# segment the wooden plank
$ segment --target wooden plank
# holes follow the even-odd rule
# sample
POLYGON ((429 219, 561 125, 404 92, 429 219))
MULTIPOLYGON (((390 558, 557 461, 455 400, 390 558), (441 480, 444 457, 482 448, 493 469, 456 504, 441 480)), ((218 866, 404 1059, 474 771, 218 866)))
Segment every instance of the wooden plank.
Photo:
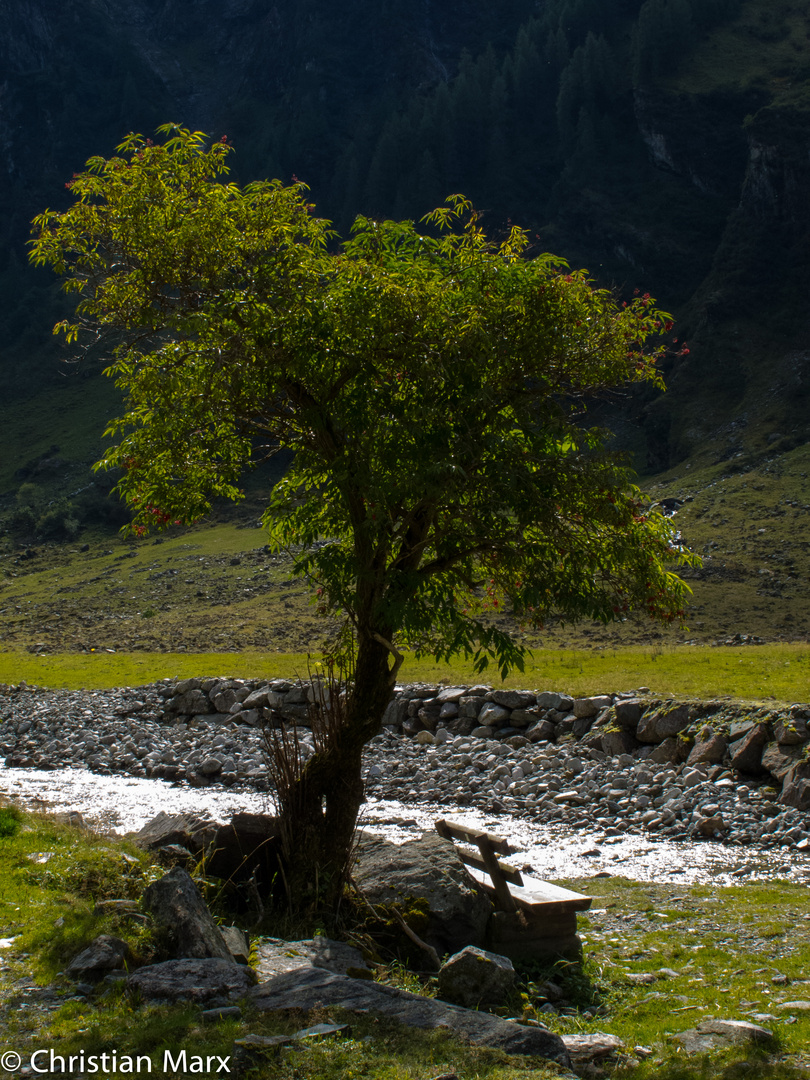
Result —
POLYGON ((493 852, 503 855, 511 855, 512 851, 507 840, 492 834, 443 819, 435 821, 435 828, 439 835, 447 839, 461 841, 477 845, 480 838, 486 838, 493 852))
MULTIPOLYGON (((497 860, 497 864, 500 875, 505 881, 517 886, 523 885, 523 879, 519 870, 497 860)), ((486 870, 486 864, 482 856, 466 850, 461 847, 457 847, 458 854, 464 863, 482 870, 486 870)))
MULTIPOLYGON (((511 891, 514 899, 519 907, 527 909, 537 909, 575 912, 589 910, 593 898, 570 892, 568 896, 559 896, 547 889, 537 890, 527 887, 513 887, 511 891)), ((569 890, 560 889, 560 893, 565 893, 569 890)))
MULTIPOLYGON (((510 889, 510 897, 514 905, 505 910, 523 909, 530 914, 560 915, 586 910, 591 906, 592 898, 537 879, 523 879, 531 881, 531 886, 522 887, 514 886, 510 889)), ((487 872, 471 866, 470 873, 477 881, 500 901, 500 896, 487 878, 487 872)))
POLYGON ((535 877, 523 876, 521 895, 525 893, 527 898, 531 895, 537 897, 538 902, 560 902, 568 904, 575 910, 588 910, 592 903, 592 898, 584 894, 580 894, 576 892, 535 877))
POLYGON ((517 904, 510 891, 509 886, 501 875, 498 861, 485 839, 479 838, 478 844, 485 870, 489 874, 495 894, 503 911, 517 911, 517 904))

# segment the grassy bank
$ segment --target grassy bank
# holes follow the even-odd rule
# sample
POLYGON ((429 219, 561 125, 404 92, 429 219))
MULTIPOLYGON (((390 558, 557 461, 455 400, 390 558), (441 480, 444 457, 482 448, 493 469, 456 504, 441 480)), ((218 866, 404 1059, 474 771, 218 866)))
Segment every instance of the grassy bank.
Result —
MULTIPOLYGON (((594 897, 593 909, 580 920, 586 963, 522 970, 522 986, 504 1012, 531 1018, 542 999, 535 988, 551 974, 561 984, 572 1007, 567 1015, 538 1014, 559 1033, 610 1032, 626 1043, 612 1073, 628 1080, 731 1080, 755 1076, 759 1080, 799 1080, 810 1066, 810 1014, 780 1004, 810 997, 805 977, 810 966, 810 937, 805 886, 784 882, 760 883, 724 889, 637 883, 617 878, 569 882, 594 897), (733 1048, 708 1055, 686 1055, 674 1040, 678 1033, 709 1017, 747 1019, 768 1013, 775 1040, 760 1050, 733 1048)), ((197 1007, 145 1005, 131 1000, 118 987, 102 984, 94 993, 79 999, 61 972, 71 957, 100 932, 115 933, 129 941, 139 962, 149 961, 156 947, 148 932, 119 913, 97 914, 98 900, 138 896, 147 882, 163 872, 150 857, 122 842, 94 836, 48 819, 0 809, 0 938, 14 937, 0 953, 0 1042, 27 1058, 34 1049, 55 1046, 59 1054, 146 1054, 160 1073, 163 1049, 187 1048, 190 1054, 231 1054, 234 1038, 294 1032, 312 1022, 339 1021, 351 1024, 351 1037, 284 1052, 280 1060, 262 1065, 261 1075, 286 1080, 342 1080, 365 1077, 381 1080, 423 1080, 453 1071, 462 1080, 550 1080, 560 1072, 537 1059, 523 1059, 459 1044, 443 1033, 406 1030, 393 1023, 325 1008, 309 1014, 256 1014, 245 1001, 241 1018, 203 1025, 197 1007)), ((398 978, 394 966, 380 976, 398 978)))
MULTIPOLYGON (((724 647, 692 646, 669 647, 535 650, 522 673, 515 673, 506 681, 505 686, 561 690, 576 695, 648 687, 651 694, 662 697, 691 698, 736 698, 755 701, 805 702, 810 696, 810 646, 803 644, 782 644, 762 646, 724 647)), ((101 651, 89 653, 59 653, 43 655, 12 651, 0 652, 0 682, 17 683, 22 680, 38 686, 95 689, 144 684, 167 677, 220 676, 252 678, 307 677, 308 659, 305 653, 258 652, 228 653, 130 653, 101 651)), ((477 677, 470 666, 460 661, 445 666, 408 658, 399 675, 403 682, 472 683, 491 680, 500 685, 496 670, 477 677)))
MULTIPOLYGON (((292 577, 289 556, 267 552, 258 502, 237 511, 241 518, 215 524, 209 520, 189 529, 172 529, 164 536, 139 540, 88 531, 71 543, 55 544, 0 532, 0 642, 7 649, 48 655, 113 649, 117 652, 171 655, 175 653, 303 654, 320 649, 332 622, 316 614, 306 582, 292 577)), ((639 617, 606 626, 588 623, 563 628, 553 620, 545 628, 523 632, 507 615, 493 616, 501 628, 515 632, 526 645, 541 650, 535 663, 555 665, 545 652, 587 649, 620 654, 623 662, 636 663, 631 650, 641 648, 641 674, 627 670, 627 681, 651 684, 656 667, 648 676, 642 659, 690 643, 705 646, 744 634, 771 643, 807 643, 810 630, 806 583, 810 580, 810 542, 804 538, 810 503, 810 444, 768 459, 685 465, 646 482, 650 500, 676 500, 680 508, 672 521, 684 543, 703 557, 703 566, 687 572, 693 595, 687 611, 687 626, 661 627, 639 617)), ((765 683, 738 689, 726 677, 705 692, 802 697, 791 690, 778 693, 765 683)), ((577 656, 567 657, 576 676, 577 656)))

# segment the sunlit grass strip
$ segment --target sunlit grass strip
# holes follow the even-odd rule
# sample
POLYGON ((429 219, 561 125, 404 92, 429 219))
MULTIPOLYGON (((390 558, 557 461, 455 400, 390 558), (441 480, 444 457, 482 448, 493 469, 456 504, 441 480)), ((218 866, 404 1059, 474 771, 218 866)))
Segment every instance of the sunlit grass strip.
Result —
MULTIPOLYGON (((537 650, 528 660, 525 672, 509 676, 506 686, 561 690, 576 695, 647 688, 655 696, 695 698, 729 697, 750 700, 793 702, 810 699, 810 646, 802 643, 732 648, 714 647, 629 648, 594 650, 537 650)), ((18 683, 22 680, 38 686, 97 689, 128 685, 141 685, 170 677, 215 676, 253 678, 306 677, 310 663, 314 666, 319 658, 301 653, 248 652, 204 653, 109 653, 33 655, 21 652, 1 652, 0 657, 0 682, 18 683)), ((496 671, 477 676, 470 665, 460 661, 447 665, 407 658, 399 676, 402 682, 498 683, 496 671)))

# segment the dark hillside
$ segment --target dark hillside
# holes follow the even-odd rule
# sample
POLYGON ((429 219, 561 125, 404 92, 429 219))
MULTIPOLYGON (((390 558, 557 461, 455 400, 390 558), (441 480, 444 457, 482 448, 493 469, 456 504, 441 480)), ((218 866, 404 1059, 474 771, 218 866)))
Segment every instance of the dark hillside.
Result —
MULTIPOLYGON (((0 176, 0 409, 30 461, 47 455, 55 440, 41 419, 59 408, 67 385, 84 378, 67 458, 91 460, 110 400, 96 389, 101 358, 65 369, 49 332, 64 303, 50 278, 27 268, 24 247, 32 214, 67 199, 64 184, 92 153, 109 153, 126 130, 149 131, 167 118, 232 138, 236 179, 296 175, 308 181, 320 210, 345 230, 356 213, 418 217, 454 190, 470 195, 496 231, 510 218, 532 229, 539 249, 553 250, 621 291, 649 291, 678 316, 677 334, 692 352, 670 363, 666 398, 630 400, 612 421, 642 470, 656 472, 696 454, 708 462, 798 445, 807 439, 807 279, 810 224, 810 3, 778 0, 507 0, 494 6, 481 0, 391 0, 379 4, 238 0, 181 4, 176 0, 0 0, 0 139, 4 152, 0 176)), ((19 450, 1 442, 0 489, 13 496, 19 484, 19 450)))

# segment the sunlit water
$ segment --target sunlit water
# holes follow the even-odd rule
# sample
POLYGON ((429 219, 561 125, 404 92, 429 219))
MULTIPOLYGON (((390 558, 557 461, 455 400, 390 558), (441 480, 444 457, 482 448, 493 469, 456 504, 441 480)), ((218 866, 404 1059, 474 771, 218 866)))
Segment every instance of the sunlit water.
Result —
MULTIPOLYGON (((730 884, 747 880, 779 877, 802 881, 810 880, 810 854, 773 849, 727 847, 715 842, 677 842, 630 834, 606 838, 601 831, 566 830, 503 814, 495 816, 469 809, 406 805, 393 801, 371 800, 363 806, 361 826, 401 843, 431 828, 438 817, 445 817, 507 837, 515 852, 509 862, 539 877, 550 879, 585 878, 599 874, 625 877, 641 881, 730 884)), ((24 807, 55 813, 79 811, 87 824, 101 831, 124 833, 136 831, 160 811, 172 814, 191 810, 226 822, 235 811, 269 812, 271 808, 267 795, 213 787, 200 789, 183 784, 118 775, 100 775, 81 769, 47 771, 0 767, 0 795, 12 797, 24 807)))

